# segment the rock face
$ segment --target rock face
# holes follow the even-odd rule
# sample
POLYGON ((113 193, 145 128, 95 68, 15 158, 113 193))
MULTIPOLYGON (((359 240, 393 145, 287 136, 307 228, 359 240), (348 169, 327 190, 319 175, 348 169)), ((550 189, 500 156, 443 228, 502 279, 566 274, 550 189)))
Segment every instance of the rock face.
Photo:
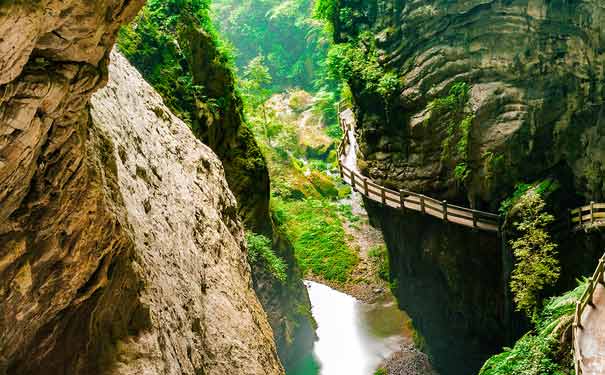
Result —
MULTIPOLYGON (((235 77, 213 37, 188 18, 184 19, 177 29, 182 31, 170 35, 176 45, 184 46, 187 51, 182 53, 182 73, 190 73, 194 84, 202 89, 202 98, 195 101, 194 107, 188 115, 196 136, 213 149, 223 164, 227 181, 238 202, 238 212, 246 229, 272 239, 273 249, 288 265, 286 282, 280 282, 260 263, 253 268, 253 285, 269 319, 277 345, 279 356, 286 369, 312 350, 314 331, 307 291, 302 282, 302 276, 293 253, 293 249, 286 237, 274 226, 269 207, 270 187, 269 174, 265 159, 251 131, 244 122, 242 101, 235 89, 235 77)), ((145 74, 150 74, 145 59, 132 58, 138 69, 145 74)), ((138 17, 131 26, 133 33, 142 33, 137 27, 138 17)), ((144 45, 140 49, 154 49, 156 45, 144 45)), ((148 11, 157 11, 152 4, 147 4, 148 11)), ((144 12, 139 16, 144 17, 144 12)))
MULTIPOLYGON (((602 133, 603 87, 602 82, 605 77, 605 33, 601 26, 605 18, 605 4, 595 0, 581 0, 570 2, 538 0, 501 1, 497 0, 421 0, 409 1, 377 0, 364 2, 343 0, 339 6, 351 9, 353 22, 342 24, 337 32, 342 40, 370 29, 375 35, 381 63, 400 78, 401 88, 385 105, 381 97, 361 91, 359 82, 353 82, 364 147, 362 151, 372 177, 391 182, 396 185, 460 200, 468 197, 471 203, 493 209, 518 181, 531 181, 553 174, 572 177, 568 183, 586 199, 601 199, 605 192, 602 180, 605 138, 602 133), (429 103, 435 99, 446 96, 455 82, 465 82, 471 87, 467 110, 473 117, 466 160, 456 153, 444 154, 442 148, 448 136, 449 112, 430 116, 429 103), (470 177, 463 183, 456 183, 453 167, 464 161, 470 170, 470 177)), ((455 143, 461 135, 453 134, 455 143)))
POLYGON ((0 27, 5 38, 0 40, 0 218, 0 374, 103 374, 283 374, 265 315, 252 289, 242 227, 238 220, 236 202, 227 185, 221 165, 212 151, 195 139, 186 126, 169 112, 159 97, 119 55, 113 55, 109 86, 95 95, 89 108, 89 97, 106 82, 109 53, 118 27, 136 13, 142 1, 50 1, 41 4, 17 3, 0 7, 0 27))
MULTIPOLYGON (((340 19, 335 21, 335 40, 342 42, 352 42, 368 51, 373 50, 385 72, 393 73, 398 78, 398 87, 392 95, 383 95, 368 89, 361 75, 350 79, 358 119, 359 165, 371 178, 384 185, 411 190, 465 205, 496 212, 502 200, 513 192, 515 184, 555 177, 561 185, 554 213, 563 218, 567 208, 604 197, 604 123, 605 33, 601 25, 605 19, 605 5, 602 1, 492 0, 342 0, 338 2, 340 19), (438 108, 439 99, 445 99, 456 84, 464 84, 470 89, 457 110, 438 108), (468 131, 465 137, 463 122, 466 118, 468 131)), ((506 239, 454 227, 411 213, 399 213, 370 204, 371 217, 383 230, 391 255, 392 276, 397 279, 399 300, 425 337, 436 367, 445 374, 466 374, 477 370, 486 355, 504 345, 521 331, 510 314, 512 309, 507 289, 507 276, 513 260, 502 245, 506 239)), ((570 259, 579 252, 594 255, 576 237, 564 239, 559 248, 562 259, 570 259)), ((568 281, 578 276, 577 262, 563 263, 563 280, 568 281)), ((602 241, 591 236, 583 242, 594 244, 602 241)))

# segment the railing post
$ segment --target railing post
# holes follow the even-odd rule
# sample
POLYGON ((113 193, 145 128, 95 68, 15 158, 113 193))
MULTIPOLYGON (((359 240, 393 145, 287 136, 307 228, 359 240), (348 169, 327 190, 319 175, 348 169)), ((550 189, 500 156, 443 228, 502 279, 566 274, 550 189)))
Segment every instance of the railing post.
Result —
POLYGON ((355 173, 352 169, 350 172, 351 176, 351 184, 353 191, 356 191, 355 186, 355 173))
POLYGON ((477 228, 477 216, 475 212, 472 213, 473 224, 473 228, 477 228))
POLYGON ((573 222, 571 209, 568 209, 568 230, 571 230, 573 227, 573 222))
POLYGON ((403 190, 399 190, 400 196, 400 205, 402 210, 405 210, 405 199, 403 190))
POLYGON ((339 164, 339 169, 341 178, 344 180, 344 173, 342 164, 339 160, 338 166, 339 164))
POLYGON ((423 214, 425 213, 425 206, 424 197, 423 195, 419 195, 420 203, 420 209, 423 214))
POLYGON ((595 223, 594 222, 594 201, 591 201, 590 204, 590 216, 591 224, 595 223))
POLYGON ((443 210, 443 220, 446 221, 448 220, 447 205, 447 200, 443 200, 442 204, 443 210))
POLYGON ((365 196, 369 197, 369 193, 367 177, 364 177, 363 182, 364 180, 364 190, 365 196))
POLYGON ((580 301, 577 301, 576 304, 575 317, 576 315, 575 321, 576 319, 576 326, 581 329, 583 329, 581 322, 581 316, 580 305, 580 301))
POLYGON ((381 192, 381 196, 382 204, 385 205, 386 205, 386 193, 383 187, 380 187, 381 192))

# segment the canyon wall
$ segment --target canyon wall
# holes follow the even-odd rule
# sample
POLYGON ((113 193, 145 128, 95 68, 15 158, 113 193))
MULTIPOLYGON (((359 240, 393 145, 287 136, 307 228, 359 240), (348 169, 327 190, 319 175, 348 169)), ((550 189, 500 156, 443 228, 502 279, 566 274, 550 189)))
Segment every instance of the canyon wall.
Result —
MULTIPOLYGON (((554 178, 560 187, 547 208, 565 222, 568 208, 604 199, 605 129, 603 121, 605 64, 605 4, 595 0, 554 1, 530 0, 338 0, 334 34, 336 42, 349 43, 364 53, 369 62, 373 55, 383 72, 395 76, 387 93, 372 88, 362 73, 349 77, 358 124, 359 168, 375 181, 395 189, 403 188, 485 211, 497 212, 502 200, 511 195, 516 184, 554 178)), ((444 374, 467 374, 477 370, 486 357, 521 333, 523 325, 513 313, 506 279, 513 262, 505 237, 476 232, 413 213, 400 213, 367 202, 373 222, 382 228, 390 250, 392 273, 400 303, 416 323, 437 368, 444 374)), ((559 290, 573 288, 574 278, 594 267, 603 240, 601 234, 571 234, 560 225, 554 229, 563 266, 559 290)))
POLYGON ((307 291, 302 282, 302 276, 293 253, 293 249, 287 238, 273 224, 270 207, 270 180, 266 161, 250 129, 245 123, 242 100, 236 90, 236 78, 224 50, 220 48, 220 42, 212 30, 210 17, 201 10, 196 18, 189 15, 188 3, 179 8, 167 8, 161 3, 149 3, 120 38, 119 46, 148 81, 152 83, 168 103, 174 107, 174 111, 188 121, 196 137, 209 146, 217 155, 223 164, 227 181, 238 202, 238 213, 247 231, 263 235, 272 240, 273 250, 287 265, 287 279, 282 282, 275 278, 262 261, 254 264, 252 271, 253 285, 266 312, 273 330, 280 358, 286 369, 311 350, 315 336, 307 291), (164 70, 169 71, 180 80, 190 79, 191 85, 181 87, 185 93, 185 98, 175 96, 183 91, 166 89, 171 83, 156 72, 164 70), (166 38, 179 48, 164 51, 166 38), (173 30, 164 25, 177 22, 173 30), (161 30, 162 38, 157 37, 158 32, 149 30, 161 30), (192 100, 185 99, 189 94, 192 100))
POLYGON ((269 324, 252 287, 242 224, 238 221, 237 204, 227 184, 221 163, 212 151, 196 139, 184 123, 176 118, 125 59, 114 53, 108 70, 109 54, 119 26, 134 16, 143 2, 110 0, 89 3, 48 0, 39 3, 17 2, 0 6, 0 115, 0 373, 15 374, 111 373, 116 374, 162 373, 179 374, 283 374, 269 324), (109 69, 109 85, 88 99, 106 83, 109 69))

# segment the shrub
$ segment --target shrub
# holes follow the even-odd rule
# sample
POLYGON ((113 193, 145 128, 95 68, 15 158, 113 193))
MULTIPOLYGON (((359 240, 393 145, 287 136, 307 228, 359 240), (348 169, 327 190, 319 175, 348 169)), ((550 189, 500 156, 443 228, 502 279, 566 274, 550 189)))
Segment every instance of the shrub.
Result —
POLYGON ((388 98, 392 95, 399 89, 400 83, 399 79, 395 73, 385 71, 384 67, 378 62, 378 54, 374 45, 372 36, 362 35, 357 43, 346 43, 333 45, 328 52, 326 62, 329 74, 336 80, 354 81, 360 81, 364 84, 365 90, 371 93, 377 94, 384 98, 388 98), (364 48, 362 44, 367 44, 370 46, 364 48))
POLYGON ((530 191, 519 198, 517 205, 520 218, 513 224, 518 232, 517 238, 510 241, 516 261, 512 274, 510 286, 513 294, 517 309, 526 313, 528 317, 534 320, 540 300, 540 296, 545 287, 553 285, 558 279, 560 270, 556 250, 557 245, 552 241, 546 227, 554 221, 554 217, 544 211, 545 203, 541 196, 536 191, 530 191))
POLYGON ((382 367, 380 368, 378 368, 374 373, 374 375, 388 375, 388 373, 386 369, 382 367))
POLYGON ((246 232, 246 239, 248 247, 248 260, 251 265, 255 265, 260 264, 268 270, 270 274, 282 283, 286 281, 287 277, 287 264, 273 252, 271 240, 265 236, 250 232, 246 232))
POLYGON ((478 375, 570 375, 574 374, 572 359, 570 355, 560 355, 569 351, 561 347, 559 340, 561 334, 568 325, 561 325, 562 321, 570 325, 575 309, 575 304, 584 291, 587 285, 586 280, 575 289, 561 296, 549 299, 535 323, 535 329, 528 333, 518 340, 513 348, 505 348, 505 351, 488 359, 480 371, 478 375), (555 331, 558 326, 559 330, 555 331))

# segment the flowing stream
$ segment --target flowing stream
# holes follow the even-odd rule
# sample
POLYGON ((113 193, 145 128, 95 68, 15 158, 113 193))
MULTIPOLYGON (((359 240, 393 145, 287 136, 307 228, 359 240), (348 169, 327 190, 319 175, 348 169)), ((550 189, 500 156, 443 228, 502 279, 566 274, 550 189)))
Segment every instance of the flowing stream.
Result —
POLYGON ((400 348, 401 344, 412 342, 412 333, 409 327, 409 318, 404 312, 400 311, 392 297, 387 297, 383 300, 373 304, 368 304, 361 302, 350 296, 322 284, 305 280, 312 306, 312 313, 318 325, 317 330, 318 340, 315 344, 313 355, 309 358, 305 358, 297 369, 293 371, 289 371, 288 375, 372 375, 382 360, 400 348))

